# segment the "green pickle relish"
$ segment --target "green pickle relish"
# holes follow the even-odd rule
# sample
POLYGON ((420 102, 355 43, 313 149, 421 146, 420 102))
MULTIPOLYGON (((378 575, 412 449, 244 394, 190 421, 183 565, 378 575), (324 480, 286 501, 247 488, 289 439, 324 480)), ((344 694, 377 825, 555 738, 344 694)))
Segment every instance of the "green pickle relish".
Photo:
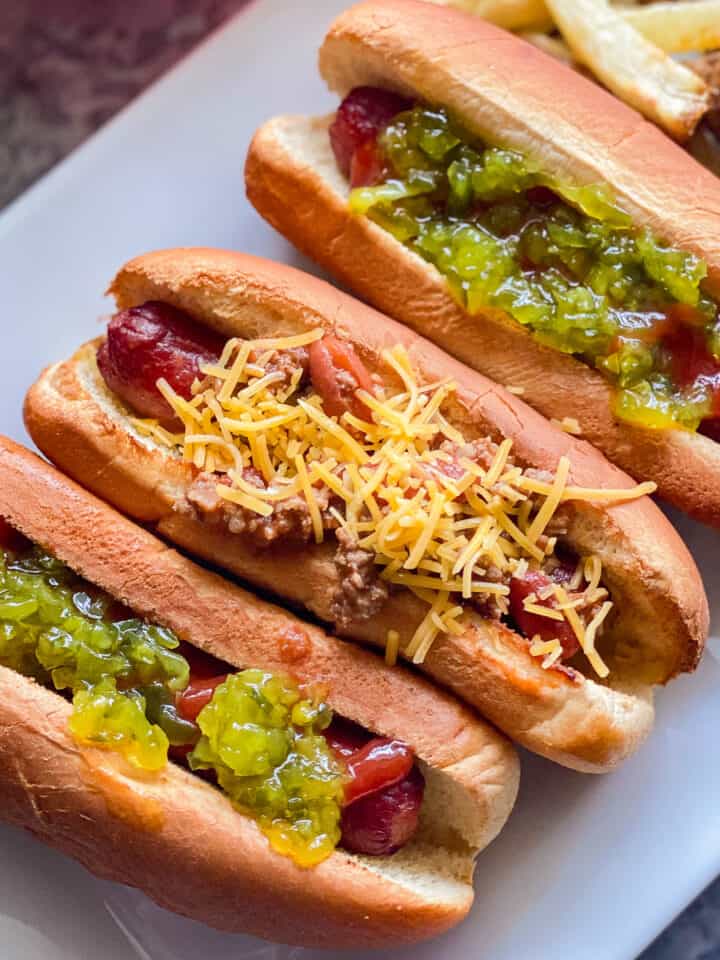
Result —
POLYGON ((188 662, 174 650, 180 644, 171 632, 135 618, 112 619, 114 601, 73 574, 65 565, 35 546, 21 553, 0 550, 0 663, 74 697, 71 730, 78 739, 117 750, 137 767, 157 771, 167 762, 168 739, 165 731, 146 717, 143 688, 159 683, 172 692, 183 690, 189 679, 188 662))
POLYGON ((329 855, 338 843, 344 774, 321 732, 332 720, 332 713, 319 696, 302 692, 291 678, 252 669, 231 674, 218 687, 194 723, 184 719, 175 708, 176 696, 188 687, 191 667, 178 650, 179 641, 170 630, 127 616, 111 597, 84 581, 58 560, 34 545, 21 550, 0 549, 0 664, 72 697, 73 709, 68 725, 77 741, 116 751, 141 770, 158 771, 167 763, 169 745, 195 748, 187 755, 191 770, 213 770, 219 785, 236 807, 255 818, 274 849, 303 865, 315 864, 329 855))
POLYGON ((351 210, 369 217, 440 270, 456 298, 472 313, 482 308, 499 308, 527 327, 541 343, 579 357, 604 373, 616 386, 615 412, 619 417, 651 427, 680 427, 694 431, 709 414, 714 414, 712 385, 701 377, 689 385, 676 382, 669 353, 662 341, 674 308, 692 312, 694 328, 700 331, 711 357, 720 358, 720 325, 717 305, 702 292, 707 265, 694 254, 673 249, 633 225, 606 185, 570 186, 544 174, 519 152, 483 144, 455 124, 443 110, 417 105, 397 115, 379 135, 378 144, 385 169, 384 183, 351 190, 351 210))
POLYGON ((290 678, 256 670, 246 670, 230 676, 218 687, 212 700, 199 714, 198 722, 203 735, 189 758, 191 769, 213 769, 220 785, 239 810, 251 810, 276 850, 290 856, 302 866, 310 866, 326 858, 340 840, 340 817, 344 781, 343 772, 321 733, 329 724, 333 715, 322 701, 301 697, 298 687, 290 678))

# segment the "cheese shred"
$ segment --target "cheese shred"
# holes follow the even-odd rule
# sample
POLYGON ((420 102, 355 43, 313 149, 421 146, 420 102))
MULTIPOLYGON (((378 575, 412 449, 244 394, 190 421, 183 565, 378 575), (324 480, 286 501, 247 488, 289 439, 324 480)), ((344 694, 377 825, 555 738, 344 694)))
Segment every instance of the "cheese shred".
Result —
MULTIPOLYGON (((513 441, 507 437, 498 446, 485 439, 471 444, 447 421, 444 407, 456 388, 450 379, 427 385, 418 385, 408 353, 399 345, 383 353, 384 364, 398 385, 394 391, 357 392, 373 416, 365 421, 347 411, 341 418, 328 416, 318 393, 301 388, 301 370, 289 377, 265 366, 276 352, 306 346, 323 335, 319 329, 301 335, 254 341, 229 340, 217 362, 202 367, 203 380, 195 384, 191 401, 177 395, 164 379, 156 385, 182 424, 182 432, 171 432, 155 421, 134 419, 135 430, 174 450, 185 460, 218 476, 217 493, 222 500, 263 517, 270 517, 278 503, 291 496, 304 498, 315 543, 322 543, 329 529, 341 527, 351 542, 371 554, 382 580, 413 592, 428 608, 402 653, 421 664, 438 635, 463 633, 469 605, 493 604, 498 617, 509 612, 509 582, 542 568, 554 552, 557 528, 552 526, 563 503, 570 501, 621 502, 653 492, 652 483, 621 490, 591 489, 571 485, 571 461, 560 456, 554 475, 532 472, 529 477, 512 459, 513 441), (247 482, 248 468, 263 482, 247 482)), ((544 636, 559 621, 570 625, 587 660, 600 678, 609 672, 595 646, 613 604, 602 584, 602 566, 598 556, 582 557, 566 589, 558 583, 524 599, 524 612, 544 620, 544 636)), ((559 639, 534 636, 528 649, 548 669, 564 655, 559 639)), ((399 652, 399 633, 389 630, 384 658, 394 664, 399 652)))
POLYGON ((388 631, 387 636, 385 650, 385 661, 390 666, 396 665, 399 649, 399 645, 400 637, 397 631, 392 629, 388 631))

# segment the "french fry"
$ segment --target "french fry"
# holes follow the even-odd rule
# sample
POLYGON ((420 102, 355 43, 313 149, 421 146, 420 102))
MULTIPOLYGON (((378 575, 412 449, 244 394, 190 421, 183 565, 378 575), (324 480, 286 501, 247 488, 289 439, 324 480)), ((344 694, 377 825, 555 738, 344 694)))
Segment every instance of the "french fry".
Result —
POLYGON ((544 0, 431 0, 441 5, 451 6, 477 15, 499 26, 509 30, 533 30, 544 31, 553 29, 553 25, 544 0))
MULTIPOLYGON (((616 6, 618 13, 649 41, 669 53, 701 52, 720 47, 720 0, 663 0, 645 5, 630 6, 628 0, 616 6)), ((546 32, 554 28, 545 0, 431 0, 437 3, 458 8, 477 15, 499 26, 515 31, 546 32)))
POLYGON ((689 0, 683 3, 678 3, 673 0, 666 0, 645 6, 622 11, 624 19, 640 32, 648 40, 667 52, 673 53, 688 52, 703 52, 720 46, 720 0, 689 0))
POLYGON ((605 0, 546 0, 546 4, 575 58, 588 67, 607 88, 662 127, 679 141, 686 141, 709 106, 709 89, 701 78, 648 41, 605 0))

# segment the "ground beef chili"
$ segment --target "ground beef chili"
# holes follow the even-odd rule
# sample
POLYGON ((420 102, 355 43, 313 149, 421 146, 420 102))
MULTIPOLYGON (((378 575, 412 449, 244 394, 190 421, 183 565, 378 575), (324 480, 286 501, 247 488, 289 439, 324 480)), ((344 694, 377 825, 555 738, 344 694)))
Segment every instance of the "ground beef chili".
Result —
MULTIPOLYGON (((219 484, 230 485, 229 477, 201 472, 188 490, 184 501, 177 502, 175 509, 179 512, 195 512, 208 522, 215 524, 223 524, 232 533, 249 537, 256 547, 268 547, 279 541, 295 544, 307 543, 312 535, 312 524, 306 501, 301 496, 293 496, 277 502, 269 516, 263 517, 253 511, 223 499, 216 490, 219 484)), ((261 479, 257 482, 258 475, 246 468, 242 475, 249 484, 260 487, 264 486, 261 479)), ((323 500, 323 494, 319 491, 319 499, 323 500)))
MULTIPOLYGON (((164 400, 152 384, 162 376, 185 398, 189 398, 194 379, 202 379, 201 365, 217 357, 224 345, 180 311, 161 303, 151 302, 119 313, 111 320, 107 340, 99 350, 98 365, 110 389, 121 389, 121 397, 143 415, 159 415, 164 400)), ((282 374, 281 388, 299 376, 298 383, 314 391, 322 399, 324 412, 339 418, 347 411, 364 420, 371 420, 371 412, 357 394, 359 389, 373 395, 375 387, 367 368, 351 346, 328 334, 306 346, 262 354, 263 374, 282 374)), ((188 512, 249 539, 259 550, 281 542, 296 546, 310 543, 315 535, 307 499, 298 493, 272 503, 272 512, 266 517, 220 496, 218 486, 233 484, 228 474, 199 471, 183 499, 174 504, 177 511, 188 512)), ((527 611, 524 604, 529 597, 540 606, 555 608, 556 598, 540 596, 554 583, 568 583, 575 573, 578 558, 550 556, 539 569, 528 569, 521 577, 508 575, 490 563, 481 575, 487 581, 506 584, 510 595, 489 594, 464 601, 484 618, 508 622, 529 640, 538 635, 542 640, 559 639, 566 660, 578 652, 578 640, 570 624, 527 611)), ((324 530, 334 536, 337 544, 334 556, 338 586, 329 612, 336 628, 345 632, 376 614, 386 602, 391 587, 380 576, 374 553, 361 548, 339 521, 345 502, 324 484, 314 490, 324 530)), ((488 470, 494 461, 499 447, 488 437, 459 443, 438 436, 432 457, 416 463, 410 480, 419 489, 427 480, 459 480, 466 474, 465 460, 488 470)), ((675 357, 677 376, 690 379, 706 372, 702 354, 678 351, 675 357)), ((537 544, 544 549, 550 536, 563 535, 566 529, 566 507, 559 507, 537 544)), ((267 488, 263 477, 255 467, 244 467, 243 481, 259 490, 267 488)), ((190 688, 183 708, 191 714, 202 709, 203 693, 190 688)), ((525 474, 546 483, 553 479, 547 472, 526 468, 525 474)), ((255 364, 262 358, 254 351, 247 360, 255 364)), ((586 620, 593 610, 580 610, 578 614, 586 620)))
POLYGON ((388 597, 388 585, 379 578, 373 554, 358 547, 352 537, 341 528, 335 532, 338 544, 334 559, 338 570, 340 586, 334 598, 331 612, 335 623, 340 629, 349 627, 352 623, 363 622, 379 611, 388 597))
MULTIPOLYGON (((287 386, 297 371, 301 371, 299 384, 304 385, 308 382, 309 372, 309 350, 305 347, 298 347, 280 351, 274 351, 263 364, 264 374, 274 374, 281 373, 284 377, 280 382, 283 386, 287 386)), ((257 351, 252 351, 248 357, 248 363, 257 363, 259 359, 257 351)))

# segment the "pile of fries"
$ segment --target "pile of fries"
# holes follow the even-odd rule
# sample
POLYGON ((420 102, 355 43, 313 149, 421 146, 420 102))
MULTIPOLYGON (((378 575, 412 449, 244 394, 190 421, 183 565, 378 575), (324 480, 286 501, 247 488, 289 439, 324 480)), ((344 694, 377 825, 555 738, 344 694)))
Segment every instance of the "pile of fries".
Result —
POLYGON ((720 47, 720 0, 662 0, 658 2, 610 2, 606 0, 432 0, 472 12, 497 25, 519 33, 550 54, 594 76, 599 82, 684 144, 692 139, 692 153, 702 152, 703 143, 709 150, 708 157, 698 156, 720 174, 720 53, 708 53, 720 47))

